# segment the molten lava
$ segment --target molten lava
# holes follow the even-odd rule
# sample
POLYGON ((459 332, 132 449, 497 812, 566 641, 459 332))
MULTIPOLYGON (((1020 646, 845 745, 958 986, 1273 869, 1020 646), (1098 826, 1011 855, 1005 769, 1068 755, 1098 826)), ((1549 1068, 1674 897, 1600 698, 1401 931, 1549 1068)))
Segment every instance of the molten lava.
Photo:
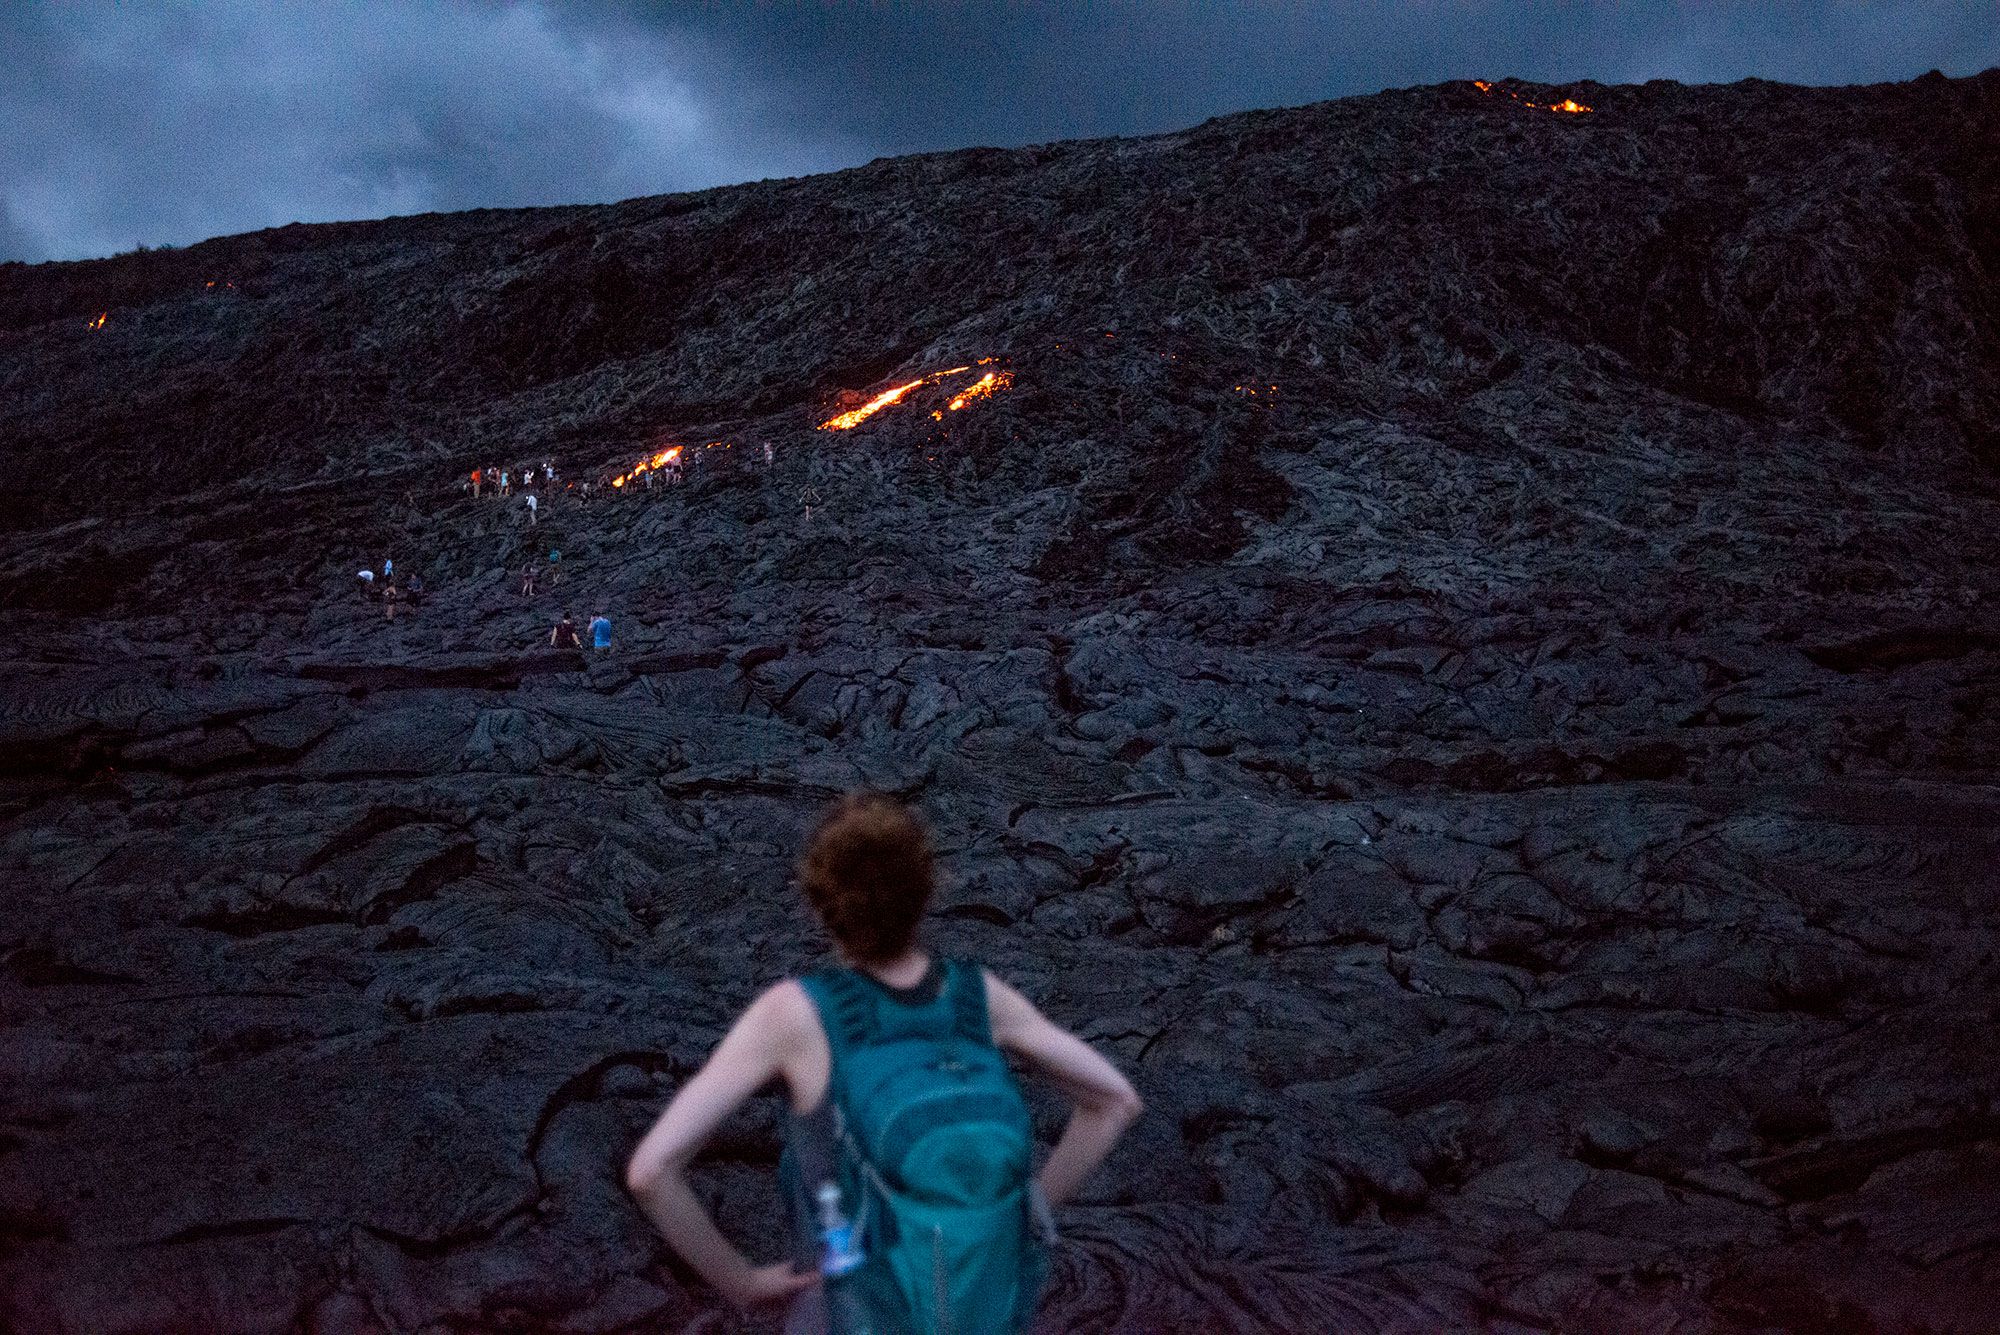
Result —
MULTIPOLYGON (((839 431, 854 428, 882 410, 895 405, 919 389, 975 370, 974 364, 966 364, 933 372, 883 391, 819 424, 819 430, 839 431)), ((988 371, 959 390, 949 402, 948 409, 954 412, 1011 386, 1014 374, 1007 370, 988 371)), ((647 473, 678 467, 683 457, 684 446, 676 445, 662 448, 609 481, 612 488, 621 489, 647 473)), ((732 449, 733 441, 715 440, 698 447, 702 449, 732 449)), ((840 400, 851 403, 861 396, 844 390, 840 400)), ((978 359, 977 366, 987 366, 1000 358, 990 357, 978 359)), ((933 420, 942 420, 945 410, 931 411, 933 420)), ((766 445, 766 461, 771 458, 766 445)))
POLYGON ((108 312, 103 312, 93 319, 86 322, 86 327, 94 331, 102 328, 108 319, 108 312))
POLYGON ((1549 110, 1554 112, 1575 114, 1591 112, 1593 108, 1568 97, 1557 103, 1545 104, 1536 103, 1508 89, 1497 89, 1490 81, 1474 80, 1474 85, 1482 91, 1490 94, 1497 91, 1529 108, 1549 110))
POLYGON ((612 488, 622 488, 629 481, 646 473, 677 465, 682 456, 682 446, 675 445, 661 450, 634 465, 630 470, 612 479, 611 484, 612 488))
POLYGON ((973 401, 990 396, 1012 384, 1012 372, 989 372, 957 394, 948 405, 950 411, 958 411, 973 401))
POLYGON ((847 430, 857 426, 879 411, 896 403, 913 391, 927 383, 927 378, 921 378, 883 392, 859 407, 837 415, 820 424, 820 430, 847 430))
MULTIPOLYGON (((916 390, 972 371, 974 365, 962 365, 929 374, 886 390, 858 406, 838 414, 819 424, 819 430, 851 430, 884 409, 901 401, 916 390)), ((949 403, 949 409, 955 411, 978 399, 988 397, 1012 384, 1012 372, 1004 371, 989 371, 959 392, 949 403)), ((985 366, 999 359, 995 357, 980 358, 976 365, 985 366)), ((933 419, 942 419, 943 411, 932 411, 933 419)))

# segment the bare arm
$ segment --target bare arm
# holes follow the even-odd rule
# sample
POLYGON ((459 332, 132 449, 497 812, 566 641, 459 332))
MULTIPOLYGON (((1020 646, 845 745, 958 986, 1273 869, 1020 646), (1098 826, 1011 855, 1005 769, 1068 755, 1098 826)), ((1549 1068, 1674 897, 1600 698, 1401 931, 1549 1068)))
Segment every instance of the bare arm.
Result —
POLYGON ((676 1095, 636 1149, 626 1171, 626 1185, 668 1244, 730 1302, 742 1307, 787 1296, 809 1286, 817 1277, 795 1272, 788 1262, 756 1268, 723 1236, 684 1178, 687 1166, 721 1121, 780 1072, 796 1009, 784 989, 798 990, 796 983, 782 983, 764 993, 744 1013, 695 1076, 676 1095))
POLYGON ((1057 1085, 1073 1105, 1072 1117, 1038 1176, 1042 1190, 1051 1206, 1067 1199, 1086 1176, 1103 1161, 1121 1134, 1138 1116, 1144 1107, 1129 1082, 1107 1059, 1074 1035, 1050 1022, 1026 998, 989 972, 985 975, 994 1042, 1057 1085))

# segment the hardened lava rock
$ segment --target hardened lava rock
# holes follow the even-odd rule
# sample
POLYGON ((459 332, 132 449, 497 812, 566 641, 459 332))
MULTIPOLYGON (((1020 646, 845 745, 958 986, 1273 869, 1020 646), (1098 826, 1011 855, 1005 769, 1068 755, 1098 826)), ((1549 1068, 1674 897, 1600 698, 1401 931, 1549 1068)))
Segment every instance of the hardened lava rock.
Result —
MULTIPOLYGON (((0 269, 0 595, 10 630, 0 700, 0 1326, 23 1332, 747 1330, 669 1260, 618 1181, 633 1139, 758 987, 818 956, 790 865, 821 804, 858 784, 908 795, 935 823, 945 868, 932 943, 980 956, 1131 1071, 1149 1112, 1070 1210, 1045 1309, 1046 1330, 1983 1331, 2000 1301, 2000 869, 2000 167, 2000 73, 1864 87, 1451 84, 1222 119, 1166 136, 900 158, 837 174, 616 204, 295 227, 95 262, 0 269), (557 463, 532 527, 521 496, 468 495, 470 471, 557 463), (393 621, 355 572, 389 555, 428 595, 393 621), (603 656, 549 649, 551 623, 606 609, 617 635, 603 656), (821 427, 918 381, 846 430, 821 427)), ((726 1126, 696 1176, 751 1253, 776 1255, 778 1107, 765 1099, 726 1126)))

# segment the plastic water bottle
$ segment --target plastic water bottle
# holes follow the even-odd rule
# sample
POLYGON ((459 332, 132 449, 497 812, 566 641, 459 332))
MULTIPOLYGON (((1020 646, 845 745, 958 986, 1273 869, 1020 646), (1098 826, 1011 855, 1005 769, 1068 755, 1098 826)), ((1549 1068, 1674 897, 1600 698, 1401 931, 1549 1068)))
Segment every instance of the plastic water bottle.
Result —
POLYGON ((822 1254, 821 1268, 823 1275, 831 1278, 847 1274, 862 1264, 865 1259, 857 1244, 854 1225, 846 1217, 841 1207, 840 1190, 833 1181, 821 1183, 817 1193, 822 1254))

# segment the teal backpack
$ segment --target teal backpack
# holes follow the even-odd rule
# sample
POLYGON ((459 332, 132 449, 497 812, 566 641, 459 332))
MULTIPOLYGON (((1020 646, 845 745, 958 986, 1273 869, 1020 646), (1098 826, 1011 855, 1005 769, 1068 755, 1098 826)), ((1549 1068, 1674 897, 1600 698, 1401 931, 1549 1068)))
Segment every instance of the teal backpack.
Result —
MULTIPOLYGON (((982 1335, 1027 1329, 1046 1274, 1054 1226, 1032 1177, 1033 1134, 1030 1116, 1018 1084, 991 1038, 982 971, 972 962, 947 959, 939 994, 925 1005, 898 1001, 879 985, 846 969, 824 969, 800 979, 818 1010, 833 1056, 829 1091, 838 1139, 838 1185, 866 1260, 847 1275, 827 1280, 827 1303, 835 1335, 982 1335)), ((816 1185, 795 1183, 794 1187, 809 1196, 816 1185)))

